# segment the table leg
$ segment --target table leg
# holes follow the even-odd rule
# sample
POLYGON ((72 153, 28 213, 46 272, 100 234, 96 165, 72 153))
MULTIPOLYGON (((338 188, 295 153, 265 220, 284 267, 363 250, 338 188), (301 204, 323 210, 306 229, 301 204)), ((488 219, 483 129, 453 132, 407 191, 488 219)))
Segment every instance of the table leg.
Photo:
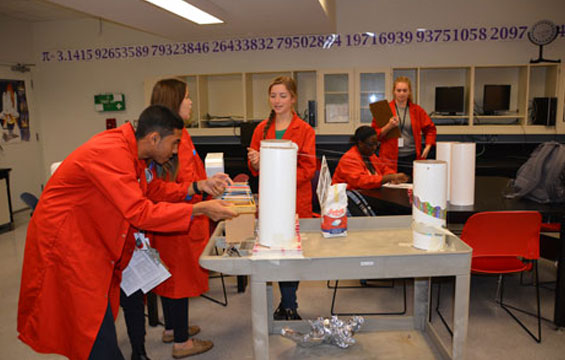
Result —
POLYGON ((420 330, 420 331, 424 330, 427 319, 428 313, 430 293, 430 278, 414 278, 414 328, 420 330))
POLYGON ((465 354, 465 344, 467 333, 469 309, 470 283, 470 274, 460 275, 455 277, 455 291, 453 320, 454 322, 453 330, 452 357, 454 359, 463 359, 465 354))
POLYGON ((565 243, 565 216, 561 216, 561 224, 559 244, 560 248, 559 253, 555 295, 554 314, 554 322, 557 327, 565 327, 565 243))
POLYGON ((251 312, 253 336, 254 358, 256 360, 269 360, 269 334, 267 300, 267 289, 265 281, 256 281, 255 276, 251 276, 250 282, 251 284, 251 304, 252 312, 251 312))
POLYGON ((267 310, 268 328, 269 334, 275 333, 274 332, 274 319, 272 315, 273 313, 273 284, 272 282, 268 282, 266 287, 267 301, 267 310))

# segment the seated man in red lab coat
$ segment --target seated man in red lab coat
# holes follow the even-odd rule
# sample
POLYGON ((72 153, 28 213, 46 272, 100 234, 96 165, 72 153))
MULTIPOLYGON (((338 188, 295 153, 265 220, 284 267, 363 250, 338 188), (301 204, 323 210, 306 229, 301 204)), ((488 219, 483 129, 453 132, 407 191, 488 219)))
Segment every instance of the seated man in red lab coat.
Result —
POLYGON ((191 183, 178 184, 154 179, 145 162, 149 159, 163 164, 176 152, 184 124, 177 114, 162 106, 150 106, 141 113, 136 131, 129 123, 96 135, 69 155, 48 182, 28 227, 22 274, 18 313, 18 337, 38 352, 60 354, 72 359, 124 359, 117 344, 113 321, 118 311, 121 272, 127 265, 135 247, 133 233, 139 229, 160 232, 186 231, 193 215, 206 215, 215 220, 233 217, 237 214, 219 199, 192 204, 183 201, 195 193, 191 183), (147 192, 159 192, 167 202, 154 203, 146 198, 147 192))

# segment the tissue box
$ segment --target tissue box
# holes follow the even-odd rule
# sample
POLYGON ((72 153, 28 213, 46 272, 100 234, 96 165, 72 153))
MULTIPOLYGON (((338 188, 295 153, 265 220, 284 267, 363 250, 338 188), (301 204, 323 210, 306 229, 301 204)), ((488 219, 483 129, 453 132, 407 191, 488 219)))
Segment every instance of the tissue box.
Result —
POLYGON ((215 173, 221 173, 225 172, 224 169, 224 164, 223 153, 208 153, 205 159, 205 165, 206 173, 208 178, 212 177, 215 173))

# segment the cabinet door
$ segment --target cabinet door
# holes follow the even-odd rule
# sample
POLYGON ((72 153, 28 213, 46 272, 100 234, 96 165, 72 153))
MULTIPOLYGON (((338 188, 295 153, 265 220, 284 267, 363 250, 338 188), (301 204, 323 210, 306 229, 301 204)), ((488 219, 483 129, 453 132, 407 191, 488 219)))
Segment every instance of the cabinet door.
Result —
POLYGON ((370 125, 372 121, 372 115, 369 108, 369 104, 386 99, 387 89, 387 72, 385 71, 372 70, 368 71, 361 70, 356 72, 356 88, 357 94, 355 98, 356 108, 356 119, 359 119, 355 126, 366 125, 370 125))
POLYGON ((353 71, 322 71, 318 73, 318 88, 321 93, 317 96, 320 100, 318 111, 320 115, 319 127, 323 134, 350 134, 354 128, 353 113, 353 92, 353 71))

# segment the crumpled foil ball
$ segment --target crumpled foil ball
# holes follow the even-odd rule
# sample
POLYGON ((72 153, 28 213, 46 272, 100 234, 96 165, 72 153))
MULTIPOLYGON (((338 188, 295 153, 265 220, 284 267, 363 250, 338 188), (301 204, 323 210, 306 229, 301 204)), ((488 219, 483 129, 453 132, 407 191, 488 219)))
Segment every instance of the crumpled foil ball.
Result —
POLYGON ((347 348, 355 343, 353 336, 360 328, 364 322, 364 318, 359 316, 354 316, 346 321, 341 321, 336 315, 329 318, 318 317, 315 321, 308 320, 311 327, 311 332, 304 334, 293 330, 289 328, 282 328, 281 335, 294 341, 300 346, 305 347, 311 347, 323 343, 333 344, 343 349, 347 348))

